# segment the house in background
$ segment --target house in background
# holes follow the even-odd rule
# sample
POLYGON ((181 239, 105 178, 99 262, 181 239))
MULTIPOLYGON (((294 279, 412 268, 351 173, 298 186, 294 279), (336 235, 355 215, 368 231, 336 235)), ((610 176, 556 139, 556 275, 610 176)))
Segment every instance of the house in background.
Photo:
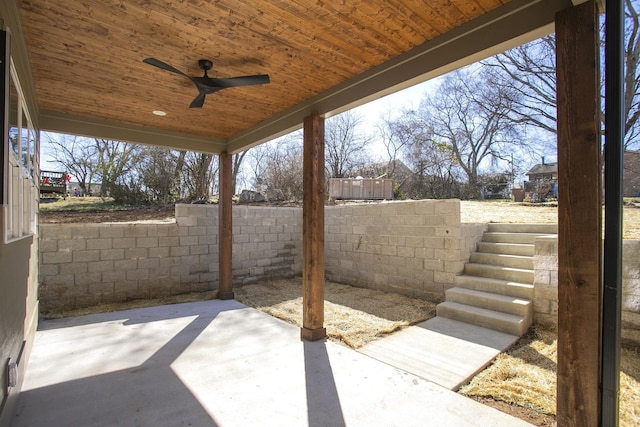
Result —
MULTIPOLYGON (((541 201, 551 197, 558 198, 558 189, 557 185, 558 173, 558 165, 556 162, 546 163, 543 156, 542 163, 534 165, 526 174, 530 179, 524 183, 525 198, 529 198, 534 201, 541 201)), ((626 150, 624 154, 623 193, 623 197, 640 197, 640 151, 634 151, 626 150)))
POLYGON ((526 174, 528 177, 530 182, 533 181, 557 181, 558 177, 558 169, 557 162, 546 163, 544 157, 542 159, 542 163, 534 165, 526 174))
POLYGON ((542 163, 534 165, 526 174, 530 179, 524 182, 524 194, 525 200, 536 202, 544 201, 550 198, 558 198, 558 188, 557 184, 558 176, 558 166, 557 162, 550 163, 546 163, 544 157, 542 157, 542 163))

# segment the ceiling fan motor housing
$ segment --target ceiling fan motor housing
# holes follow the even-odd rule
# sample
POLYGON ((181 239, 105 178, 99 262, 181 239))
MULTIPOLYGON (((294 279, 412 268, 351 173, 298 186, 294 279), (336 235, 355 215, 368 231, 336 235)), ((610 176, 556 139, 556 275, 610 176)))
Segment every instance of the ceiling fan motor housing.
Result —
POLYGON ((205 59, 200 59, 198 62, 200 68, 206 72, 207 71, 211 69, 213 65, 212 61, 205 59))

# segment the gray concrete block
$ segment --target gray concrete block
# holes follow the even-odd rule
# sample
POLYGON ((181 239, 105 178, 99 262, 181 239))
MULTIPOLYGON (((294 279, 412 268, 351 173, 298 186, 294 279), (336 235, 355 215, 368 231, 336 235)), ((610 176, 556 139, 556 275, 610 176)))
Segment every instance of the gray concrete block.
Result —
POLYGON ((159 239, 156 237, 142 237, 136 239, 136 247, 141 248, 151 248, 158 247, 159 245, 159 239))
POLYGON ((98 272, 84 272, 82 273, 76 273, 74 282, 76 286, 87 286, 90 293, 92 286, 99 286, 104 283, 102 279, 102 274, 98 272))
POLYGON ((113 271, 114 269, 114 261, 110 260, 106 261, 101 261, 91 262, 87 263, 88 267, 88 272, 94 273, 96 272, 113 271))
POLYGON ((125 237, 121 238, 116 238, 112 239, 112 248, 115 249, 130 249, 135 247, 136 239, 137 238, 131 237, 123 238, 125 237))
POLYGON ((129 224, 125 226, 124 233, 124 237, 133 237, 138 238, 147 237, 148 233, 148 228, 143 224, 129 224))
POLYGON ((147 258, 149 249, 145 248, 132 248, 130 249, 125 249, 125 259, 134 259, 147 258))
POLYGON ((168 236, 166 237, 158 237, 158 246, 161 247, 170 247, 179 246, 180 242, 180 241, 178 236, 168 236))
POLYGON ((138 262, 138 269, 147 269, 158 268, 160 264, 160 260, 157 258, 146 258, 144 259, 139 259, 138 262))
POLYGON ((86 239, 90 239, 99 238, 99 234, 100 226, 93 224, 87 224, 79 225, 75 224, 68 227, 71 232, 71 238, 86 239))
POLYGON ((99 238, 120 238, 124 237, 124 229, 122 226, 110 225, 106 225, 99 229, 99 238))
POLYGON ((81 251, 73 251, 73 263, 79 262, 83 262, 100 261, 100 250, 85 250, 81 251))
POLYGON ((149 248, 148 254, 149 258, 162 258, 169 257, 170 255, 170 248, 168 247, 157 247, 155 248, 149 248))
POLYGON ((113 270, 116 271, 125 271, 132 270, 137 268, 137 263, 138 263, 137 259, 126 259, 124 260, 119 260, 113 261, 113 270))
POLYGON ((125 255, 125 250, 123 249, 103 249, 105 250, 100 250, 100 260, 104 261, 107 260, 120 260, 125 258, 124 253, 125 255))
POLYGON ((112 249, 113 240, 108 238, 106 239, 90 239, 86 240, 86 248, 90 250, 95 249, 101 250, 102 249, 112 249))
POLYGON ((42 254, 42 264, 59 264, 68 263, 72 262, 73 258, 73 252, 51 252, 42 254))
POLYGON ((149 278, 149 269, 147 268, 142 268, 138 267, 137 269, 133 270, 127 270, 126 273, 126 280, 130 281, 134 281, 138 280, 147 279, 149 278))
POLYGON ((59 265, 59 274, 66 275, 74 275, 80 273, 86 273, 88 270, 88 264, 83 262, 75 262, 73 263, 67 263, 59 265))

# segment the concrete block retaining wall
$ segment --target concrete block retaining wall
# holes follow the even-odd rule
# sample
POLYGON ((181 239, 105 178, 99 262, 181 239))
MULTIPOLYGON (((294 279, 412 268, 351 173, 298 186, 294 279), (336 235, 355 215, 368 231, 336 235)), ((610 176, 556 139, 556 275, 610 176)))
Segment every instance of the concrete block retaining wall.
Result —
MULTIPOLYGON (((535 244, 534 267, 535 271, 534 280, 535 291, 534 312, 534 321, 541 324, 552 325, 557 325, 558 310, 563 309, 558 304, 558 279, 557 236, 544 236, 536 239, 535 244)), ((640 240, 624 240, 623 245, 622 308, 622 339, 640 343, 640 240)))
MULTIPOLYGON (((144 298, 154 298, 196 291, 213 290, 218 288, 218 207, 209 205, 176 205, 176 223, 94 224, 45 224, 40 226, 40 281, 39 294, 42 310, 65 309, 144 298)), ((301 271, 301 225, 302 211, 297 208, 266 208, 233 206, 233 274, 235 284, 247 283, 263 278, 299 275, 301 271)))
MULTIPOLYGON (((41 225, 39 246, 40 278, 39 298, 42 310, 83 307, 105 302, 119 302, 133 299, 161 297, 193 291, 213 290, 218 288, 218 207, 214 205, 177 205, 175 223, 95 224, 41 225)), ((325 262, 327 279, 352 285, 383 290, 439 302, 456 275, 460 274, 486 228, 486 224, 461 224, 459 200, 426 200, 330 206, 325 209, 325 262)), ((301 274, 302 236, 302 209, 291 207, 261 207, 233 206, 233 278, 235 286, 269 278, 297 276, 301 274)), ((534 321, 541 324, 557 324, 558 307, 557 236, 544 236, 536 239, 534 260, 535 276, 534 321)), ((624 245, 623 292, 623 337, 640 343, 640 240, 625 240, 624 245)))
MULTIPOLYGON (((104 302, 118 302, 132 299, 160 297, 194 291, 218 289, 218 207, 214 205, 176 205, 176 223, 162 224, 134 223, 41 225, 40 230, 40 298, 43 310, 89 306, 104 302)), ((454 276, 460 272, 486 227, 482 224, 460 224, 459 200, 428 200, 387 203, 346 205, 327 207, 325 211, 325 225, 326 275, 328 279, 438 301, 442 299, 444 290, 452 285, 454 276)), ((267 278, 301 275, 302 235, 302 208, 233 206, 233 280, 236 285, 249 283, 267 278)))
POLYGON ((460 200, 427 200, 332 206, 325 209, 325 261, 327 278, 334 281, 393 292, 438 302, 442 300, 446 289, 452 286, 454 277, 460 274, 486 228, 484 224, 460 224, 460 200))

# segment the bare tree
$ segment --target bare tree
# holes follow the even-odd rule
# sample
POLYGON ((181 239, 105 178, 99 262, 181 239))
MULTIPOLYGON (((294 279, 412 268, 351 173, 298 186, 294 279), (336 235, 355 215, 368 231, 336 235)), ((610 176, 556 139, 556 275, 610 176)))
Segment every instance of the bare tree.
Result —
POLYGON ((232 162, 233 166, 232 171, 232 193, 236 195, 238 178, 241 176, 242 168, 242 164, 244 159, 246 155, 251 149, 249 149, 242 152, 236 154, 232 156, 232 162))
POLYGON ((54 134, 46 133, 46 141, 51 147, 54 162, 62 166, 66 172, 67 172, 77 180, 82 192, 86 195, 92 194, 91 185, 97 174, 97 153, 95 145, 91 139, 75 136, 60 134, 54 134))
POLYGON ((254 190, 260 191, 263 184, 265 171, 267 167, 268 156, 272 148, 273 143, 266 143, 254 147, 247 151, 249 167, 251 170, 252 175, 251 179, 254 190))
MULTIPOLYGON (((496 84, 509 88, 513 96, 509 101, 511 118, 517 123, 531 125, 552 134, 556 134, 556 84, 555 39, 554 35, 550 35, 502 53, 481 63, 492 70, 492 78, 496 84)), ((640 31, 639 2, 635 0, 625 0, 625 92, 624 96, 625 118, 625 150, 640 145, 640 127, 638 121, 640 117, 640 71, 637 66, 640 55, 640 31)))
POLYGON ((468 67, 448 74, 434 94, 425 98, 420 107, 414 126, 418 129, 413 145, 414 155, 427 148, 432 155, 450 157, 455 165, 463 171, 468 181, 470 198, 480 196, 478 176, 484 163, 487 168, 490 162, 510 157, 511 150, 519 139, 516 126, 509 117, 511 92, 502 87, 495 85, 479 69, 468 67))
POLYGON ((303 151, 302 136, 300 132, 295 133, 271 142, 265 145, 266 151, 263 158, 264 159, 261 171, 263 181, 268 188, 281 190, 286 198, 290 200, 301 200, 303 196, 303 151))
POLYGON ((625 149, 640 146, 640 127, 638 121, 640 117, 640 71, 638 67, 638 62, 640 58, 640 15, 638 9, 640 6, 638 1, 625 0, 625 36, 626 40, 625 57, 625 96, 624 103, 626 116, 625 125, 625 149))
POLYGON ((114 191, 118 185, 123 185, 127 182, 136 182, 136 177, 128 177, 129 173, 133 170, 140 158, 141 145, 126 142, 100 139, 94 139, 95 149, 95 153, 97 157, 97 172, 102 182, 100 195, 104 197, 114 191), (126 178, 134 178, 128 180, 126 178))
POLYGON ((189 152, 185 157, 185 169, 183 183, 187 192, 187 199, 193 201, 199 200, 206 201, 211 194, 217 172, 218 163, 213 161, 216 156, 211 154, 189 152))
POLYGON ((402 152, 413 140, 415 136, 410 123, 405 119, 411 117, 414 112, 410 111, 403 111, 399 116, 394 118, 389 111, 383 118, 382 121, 378 123, 377 128, 378 136, 386 150, 388 163, 387 172, 388 178, 395 178, 395 172, 396 162, 399 158, 402 152))
POLYGON ((332 117, 326 120, 325 129, 325 165, 327 172, 327 177, 333 177, 337 178, 344 177, 362 167, 370 160, 367 155, 367 146, 371 140, 364 132, 361 128, 363 121, 363 117, 350 110, 341 114, 332 117))
POLYGON ((508 100, 511 120, 517 123, 532 125, 545 131, 556 134, 556 77, 555 54, 555 38, 552 34, 497 55, 481 63, 493 71, 490 74, 493 84, 509 87, 511 95, 508 100))
POLYGON ((183 152, 178 152, 164 148, 156 147, 144 147, 137 169, 137 174, 140 178, 146 193, 149 200, 166 204, 174 201, 178 199, 180 194, 180 183, 179 178, 182 172, 178 170, 180 161, 185 158, 183 152))

